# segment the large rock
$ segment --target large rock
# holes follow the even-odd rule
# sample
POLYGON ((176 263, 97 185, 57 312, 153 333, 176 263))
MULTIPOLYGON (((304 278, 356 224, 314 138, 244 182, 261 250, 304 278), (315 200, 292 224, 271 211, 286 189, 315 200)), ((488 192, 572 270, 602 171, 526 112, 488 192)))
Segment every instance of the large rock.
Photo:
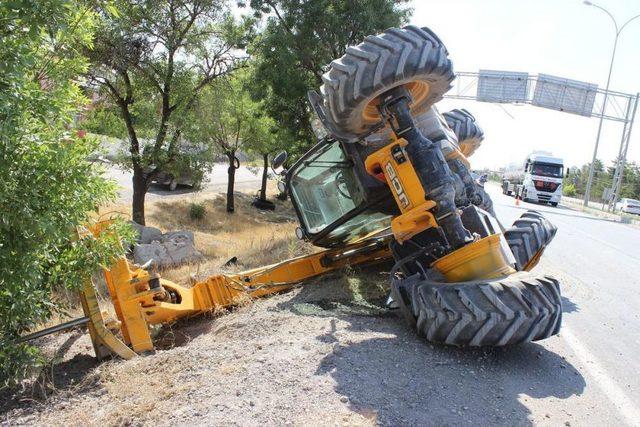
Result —
POLYGON ((168 232, 163 234, 159 240, 162 242, 166 242, 174 240, 179 241, 189 241, 193 246, 194 242, 194 233, 191 231, 174 231, 168 232))
POLYGON ((141 225, 133 221, 129 221, 136 233, 138 243, 146 244, 150 244, 154 241, 160 241, 163 235, 160 229, 154 227, 146 226, 141 225))
POLYGON ((135 245, 133 250, 134 262, 139 265, 144 264, 150 260, 153 260, 153 265, 160 267, 168 267, 181 265, 186 263, 198 261, 202 259, 202 255, 195 249, 193 233, 188 231, 179 231, 175 232, 170 232, 160 236, 160 238, 150 243, 143 243, 135 245))

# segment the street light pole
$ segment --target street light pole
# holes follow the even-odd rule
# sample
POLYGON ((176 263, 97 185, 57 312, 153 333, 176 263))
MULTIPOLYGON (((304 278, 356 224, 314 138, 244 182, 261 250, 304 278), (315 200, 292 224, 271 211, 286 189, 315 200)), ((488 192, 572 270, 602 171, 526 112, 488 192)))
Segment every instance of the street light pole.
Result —
POLYGON ((615 30, 616 31, 606 86, 604 96, 602 113, 600 117, 597 134, 592 160, 589 170, 589 175, 583 203, 584 207, 588 206, 595 168, 595 163, 597 159, 597 155, 604 118, 605 108, 606 110, 607 99, 614 61, 619 37, 623 29, 633 20, 640 17, 640 14, 636 15, 625 22, 622 27, 618 27, 617 22, 611 13, 604 8, 587 0, 583 2, 586 5, 595 7, 606 13, 611 19, 614 24, 615 30))

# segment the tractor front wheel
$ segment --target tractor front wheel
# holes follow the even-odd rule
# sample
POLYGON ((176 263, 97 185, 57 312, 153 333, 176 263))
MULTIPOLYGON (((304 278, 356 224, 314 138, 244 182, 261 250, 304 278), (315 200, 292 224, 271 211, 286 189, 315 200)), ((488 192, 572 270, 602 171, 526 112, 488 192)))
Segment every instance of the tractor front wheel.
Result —
POLYGON ((504 236, 516 260, 516 269, 520 271, 524 270, 529 271, 536 265, 542 253, 546 247, 554 237, 557 231, 556 227, 540 213, 534 210, 529 210, 523 214, 516 220, 512 226, 504 232, 504 236))
POLYGON ((556 279, 546 276, 534 276, 528 273, 517 273, 504 278, 455 283, 445 283, 424 279, 417 274, 405 279, 393 279, 392 290, 404 316, 420 335, 430 342, 460 346, 501 346, 517 344, 544 339, 558 333, 561 325, 562 307, 559 284, 556 279))

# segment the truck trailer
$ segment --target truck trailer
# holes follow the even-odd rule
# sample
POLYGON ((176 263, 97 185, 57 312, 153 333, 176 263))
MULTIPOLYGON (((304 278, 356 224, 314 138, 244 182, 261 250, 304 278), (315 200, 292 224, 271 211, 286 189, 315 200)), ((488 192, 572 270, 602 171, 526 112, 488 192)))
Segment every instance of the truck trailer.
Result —
POLYGON ((503 178, 502 189, 504 194, 513 196, 527 202, 549 203, 553 206, 557 206, 561 199, 562 193, 562 182, 564 174, 563 160, 548 153, 535 152, 526 157, 523 166, 506 169, 503 178))

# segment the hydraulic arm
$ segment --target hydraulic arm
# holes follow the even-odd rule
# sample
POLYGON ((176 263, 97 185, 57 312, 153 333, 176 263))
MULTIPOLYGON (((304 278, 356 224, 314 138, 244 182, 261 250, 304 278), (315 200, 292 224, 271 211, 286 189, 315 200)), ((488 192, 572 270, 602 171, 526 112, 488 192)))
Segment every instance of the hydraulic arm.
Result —
POLYGON ((397 137, 405 139, 408 143, 405 149, 409 159, 412 163, 425 194, 425 199, 431 200, 435 202, 436 221, 443 229, 449 243, 455 250, 473 241, 471 234, 464 227, 456 209, 454 181, 453 174, 450 169, 439 146, 425 138, 415 126, 409 107, 410 98, 403 89, 394 89, 386 96, 391 99, 385 102, 382 108, 387 110, 387 114, 391 117, 391 123, 395 122, 394 131, 397 137))
MULTIPOLYGON (((96 354, 100 358, 112 353, 128 359, 139 352, 154 350, 150 326, 161 324, 231 306, 246 298, 256 298, 288 289, 305 280, 350 265, 378 262, 390 258, 388 245, 392 236, 387 232, 381 236, 368 238, 342 248, 326 250, 295 258, 271 265, 233 274, 220 274, 211 276, 203 280, 193 282, 191 286, 183 286, 161 278, 157 272, 133 265, 124 257, 117 260, 104 274, 110 296, 118 319, 106 322, 99 309, 93 286, 89 282, 82 294, 83 304, 96 354), (123 336, 121 342, 117 335, 123 336)), ((101 228, 98 223, 95 233, 101 228)))

